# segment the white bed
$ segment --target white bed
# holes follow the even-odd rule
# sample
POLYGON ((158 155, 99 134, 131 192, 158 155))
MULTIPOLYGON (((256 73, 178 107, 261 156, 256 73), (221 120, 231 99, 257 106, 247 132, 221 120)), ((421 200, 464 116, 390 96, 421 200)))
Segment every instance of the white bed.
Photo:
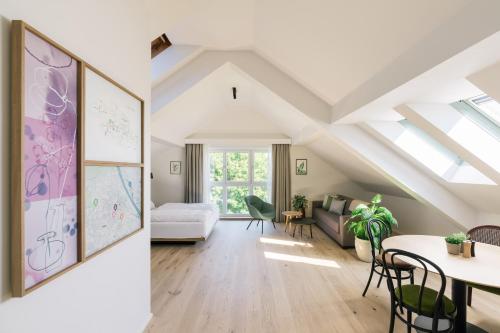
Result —
POLYGON ((219 211, 217 206, 212 204, 198 203, 193 204, 177 203, 166 203, 156 208, 152 208, 151 213, 151 237, 152 241, 195 241, 207 239, 216 223, 219 219, 219 211))

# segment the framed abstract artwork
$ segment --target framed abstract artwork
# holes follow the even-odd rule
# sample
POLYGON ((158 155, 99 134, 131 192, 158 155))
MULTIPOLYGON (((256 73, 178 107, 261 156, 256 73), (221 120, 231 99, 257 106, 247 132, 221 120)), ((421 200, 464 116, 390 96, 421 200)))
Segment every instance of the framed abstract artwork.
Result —
POLYGON ((85 132, 85 160, 142 163, 142 101, 112 81, 88 66, 85 66, 84 77, 85 132))
POLYGON ((20 297, 41 286, 121 240, 143 229, 144 164, 143 147, 144 101, 85 62, 22 21, 14 20, 12 24, 12 152, 11 161, 12 177, 11 186, 12 206, 11 249, 12 296, 20 297))
POLYGON ((101 72, 85 63, 83 71, 83 123, 85 138, 83 146, 85 159, 84 161, 83 178, 85 186, 84 196, 83 253, 85 259, 95 255, 143 228, 143 100, 101 72))
POLYGON ((180 175, 181 173, 181 161, 170 161, 170 174, 176 175, 180 175))
POLYGON ((296 159, 296 175, 307 175, 307 159, 296 159))
POLYGON ((79 152, 80 136, 79 130, 80 116, 80 77, 81 61, 64 49, 21 21, 12 21, 12 133, 13 138, 12 161, 12 190, 13 202, 12 219, 12 283, 14 296, 21 296, 78 263, 81 258, 80 248, 79 187, 80 156, 79 152))
POLYGON ((142 228, 142 169, 138 167, 106 166, 85 166, 85 256, 90 256, 104 249, 115 242, 142 228))

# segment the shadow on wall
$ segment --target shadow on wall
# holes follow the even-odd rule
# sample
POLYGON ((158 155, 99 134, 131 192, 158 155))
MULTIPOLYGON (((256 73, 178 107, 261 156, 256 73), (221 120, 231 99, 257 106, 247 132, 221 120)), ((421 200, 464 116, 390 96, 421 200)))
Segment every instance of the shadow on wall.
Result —
POLYGON ((10 298, 11 293, 10 280, 10 211, 9 207, 10 189, 10 148, 11 144, 10 137, 10 37, 11 21, 0 15, 0 40, 2 40, 0 52, 0 71, 1 75, 0 84, 0 103, 2 111, 0 118, 1 138, 0 153, 1 163, 0 186, 0 209, 1 213, 0 230, 0 283, 0 303, 10 298))

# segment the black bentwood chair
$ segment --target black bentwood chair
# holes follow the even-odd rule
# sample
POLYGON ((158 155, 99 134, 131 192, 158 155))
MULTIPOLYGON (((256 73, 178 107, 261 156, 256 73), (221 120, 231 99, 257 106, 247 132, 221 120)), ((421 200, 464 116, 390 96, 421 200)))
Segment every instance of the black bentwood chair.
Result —
MULTIPOLYGON (((492 225, 483 225, 475 227, 467 232, 471 240, 496 246, 500 246, 500 226, 492 225)), ((468 306, 472 306, 472 289, 473 287, 481 290, 500 295, 500 288, 489 287, 470 283, 468 283, 467 300, 468 306)))
POLYGON ((383 261, 384 269, 387 275, 391 277, 387 279, 388 286, 391 296, 391 318, 389 332, 394 332, 394 322, 396 316, 407 325, 407 332, 410 333, 412 328, 422 332, 436 333, 437 332, 454 332, 454 320, 457 312, 455 304, 447 297, 444 294, 446 287, 446 278, 444 273, 441 268, 426 258, 410 252, 394 249, 389 249, 384 251, 383 261), (398 270, 393 268, 394 262, 402 257, 411 259, 418 264, 424 271, 422 279, 420 284, 409 284, 403 285, 398 270), (426 287, 427 279, 429 270, 428 267, 431 267, 433 272, 437 272, 440 278, 440 288, 436 290, 426 287), (432 329, 417 326, 412 323, 412 313, 432 319, 432 329), (399 307, 406 308, 406 319, 395 309, 399 307), (446 328, 439 330, 438 326, 443 320, 449 323, 446 328), (395 286, 393 280, 397 282, 395 286))
MULTIPOLYGON (((376 287, 379 288, 383 277, 387 277, 384 271, 383 264, 383 255, 380 253, 383 252, 382 245, 382 240, 389 236, 389 231, 380 220, 375 219, 369 221, 367 224, 367 232, 371 246, 372 262, 371 269, 368 281, 362 295, 364 297, 370 285, 374 273, 380 276, 376 287)), ((404 280, 409 279, 413 285, 415 267, 401 260, 394 260, 394 266, 390 269, 396 269, 401 273, 400 278, 404 280)))

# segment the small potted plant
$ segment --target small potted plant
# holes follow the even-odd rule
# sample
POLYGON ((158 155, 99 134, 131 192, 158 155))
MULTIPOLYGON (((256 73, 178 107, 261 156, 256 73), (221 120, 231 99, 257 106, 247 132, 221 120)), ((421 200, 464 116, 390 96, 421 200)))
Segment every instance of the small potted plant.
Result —
POLYGON ((446 237, 445 239, 448 253, 455 255, 459 255, 461 251, 462 243, 467 239, 467 235, 466 235, 462 232, 458 232, 460 233, 454 233, 446 237))
POLYGON ((379 206, 382 200, 382 195, 378 194, 372 198, 371 203, 367 205, 363 204, 358 205, 352 212, 350 217, 346 223, 350 232, 354 233, 355 237, 355 247, 358 258, 363 261, 368 262, 372 262, 371 251, 371 245, 367 231, 368 222, 372 220, 378 220, 384 230, 380 230, 377 228, 372 228, 372 233, 375 237, 374 242, 377 249, 379 249, 378 238, 381 232, 389 236, 391 235, 393 226, 397 226, 397 221, 386 207, 379 206))
POLYGON ((308 200, 307 200, 305 195, 299 194, 295 194, 292 200, 292 206, 295 211, 299 211, 302 213, 302 217, 305 217, 305 210, 308 204, 308 200))

